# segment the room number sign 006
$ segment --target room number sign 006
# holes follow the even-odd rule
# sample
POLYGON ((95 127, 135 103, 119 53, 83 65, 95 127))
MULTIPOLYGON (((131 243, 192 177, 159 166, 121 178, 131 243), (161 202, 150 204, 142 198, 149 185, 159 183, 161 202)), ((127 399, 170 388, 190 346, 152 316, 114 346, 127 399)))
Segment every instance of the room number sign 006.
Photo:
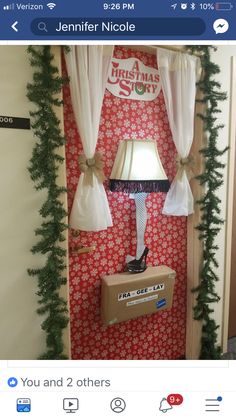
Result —
POLYGON ((0 128, 4 128, 23 129, 30 130, 30 119, 28 118, 24 118, 8 116, 0 116, 0 128))

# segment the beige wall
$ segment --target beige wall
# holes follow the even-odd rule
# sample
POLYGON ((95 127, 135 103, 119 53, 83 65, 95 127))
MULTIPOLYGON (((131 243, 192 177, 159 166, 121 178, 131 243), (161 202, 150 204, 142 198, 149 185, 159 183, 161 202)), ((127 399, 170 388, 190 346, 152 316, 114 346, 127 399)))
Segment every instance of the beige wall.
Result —
MULTIPOLYGON (((30 250, 36 241, 34 230, 40 225, 41 221, 38 211, 44 200, 44 192, 35 192, 27 169, 35 141, 33 137, 32 131, 26 130, 0 128, 0 191, 1 195, 0 206, 0 359, 36 359, 45 348, 45 338, 40 326, 42 318, 36 314, 37 304, 37 298, 35 294, 37 290, 37 279, 27 276, 27 268, 41 266, 43 258, 38 255, 32 255, 30 250)), ((29 117, 29 110, 32 106, 26 97, 26 86, 32 76, 32 70, 29 64, 28 57, 24 46, 0 46, 0 115, 6 115, 22 117, 29 117)), ((63 293, 67 296, 67 290, 63 293)))
MULTIPOLYGON (((224 170, 224 183, 218 192, 221 199, 221 210, 222 208, 221 216, 226 222, 222 228, 217 240, 217 244, 219 245, 219 249, 217 253, 217 257, 219 264, 218 274, 220 279, 217 285, 217 291, 221 298, 221 301, 215 305, 215 312, 214 316, 220 327, 218 334, 219 338, 219 343, 223 344, 223 328, 224 310, 225 288, 225 267, 226 253, 225 255, 226 247, 226 229, 228 220, 227 219, 227 206, 229 198, 227 195, 229 178, 228 177, 228 168, 231 150, 229 150, 221 159, 221 161, 227 164, 224 170)), ((212 54, 214 61, 221 67, 221 73, 217 76, 217 80, 219 80, 222 85, 222 90, 228 92, 228 99, 220 104, 222 112, 218 117, 219 123, 224 123, 225 125, 224 129, 220 131, 218 142, 219 148, 222 149, 229 144, 230 136, 230 114, 231 92, 231 57, 236 56, 236 45, 222 46, 218 46, 217 51, 212 54)), ((226 350, 225 346, 223 350, 226 350)))
MULTIPOLYGON (((232 236, 232 240, 233 246, 232 244, 231 260, 231 264, 230 287, 229 310, 229 321, 228 336, 231 337, 235 337, 236 335, 236 245, 235 247, 236 239, 236 184, 236 179, 234 176, 233 205, 233 213, 232 236)), ((236 157, 235 159, 235 164, 236 162, 236 157)))

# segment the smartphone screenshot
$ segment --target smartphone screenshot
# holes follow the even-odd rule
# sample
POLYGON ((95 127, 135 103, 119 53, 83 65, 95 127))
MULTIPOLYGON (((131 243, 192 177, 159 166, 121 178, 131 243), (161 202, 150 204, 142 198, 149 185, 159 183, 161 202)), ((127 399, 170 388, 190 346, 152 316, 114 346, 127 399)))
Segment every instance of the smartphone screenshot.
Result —
POLYGON ((234 243, 236 235, 236 193, 235 172, 236 150, 236 2, 149 0, 116 1, 90 0, 86 2, 67 0, 20 2, 0 0, 0 347, 0 408, 3 419, 55 417, 104 418, 176 418, 230 418, 234 409, 236 360, 236 253, 234 243))

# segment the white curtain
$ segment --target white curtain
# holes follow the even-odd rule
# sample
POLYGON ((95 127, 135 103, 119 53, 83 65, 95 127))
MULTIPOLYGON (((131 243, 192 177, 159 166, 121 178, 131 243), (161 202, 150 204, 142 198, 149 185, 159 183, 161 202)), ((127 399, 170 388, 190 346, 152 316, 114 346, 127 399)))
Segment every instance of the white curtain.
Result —
MULTIPOLYGON (((108 71, 113 51, 113 46, 91 45, 84 45, 80 46, 71 46, 69 51, 66 55, 66 62, 68 74, 70 81, 70 87, 73 109, 84 152, 84 159, 85 167, 89 166, 90 162, 94 160, 99 128, 102 104, 108 75, 108 71)), ((94 170, 91 174, 91 184, 85 181, 85 174, 81 172, 70 216, 70 227, 85 231, 98 231, 103 230, 112 225, 112 219, 105 190, 101 180, 94 170)))
POLYGON ((185 53, 169 51, 162 48, 157 48, 157 61, 160 74, 160 78, 172 136, 178 153, 178 170, 176 175, 167 194, 163 209, 163 214, 169 215, 186 216, 194 212, 194 206, 193 197, 189 183, 188 175, 191 171, 191 167, 192 159, 189 155, 193 139, 194 131, 194 114, 195 106, 196 86, 201 70, 199 58, 185 53))

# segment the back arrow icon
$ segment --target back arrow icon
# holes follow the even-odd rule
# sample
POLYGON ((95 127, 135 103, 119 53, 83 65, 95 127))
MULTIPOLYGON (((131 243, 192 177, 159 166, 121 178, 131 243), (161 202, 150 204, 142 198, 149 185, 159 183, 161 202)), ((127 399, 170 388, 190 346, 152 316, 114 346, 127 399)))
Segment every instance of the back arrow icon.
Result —
POLYGON ((18 21, 15 21, 11 26, 14 31, 18 32, 18 28, 16 28, 16 26, 18 23, 18 21))

